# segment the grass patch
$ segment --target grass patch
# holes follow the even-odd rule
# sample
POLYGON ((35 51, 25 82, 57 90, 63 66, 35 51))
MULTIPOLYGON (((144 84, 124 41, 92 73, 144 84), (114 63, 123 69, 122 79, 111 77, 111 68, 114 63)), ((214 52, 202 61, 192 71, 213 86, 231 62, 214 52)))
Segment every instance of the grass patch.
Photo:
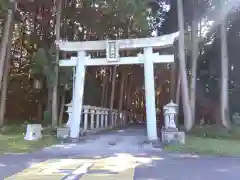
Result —
POLYGON ((178 145, 180 146, 174 145, 166 146, 165 149, 166 151, 173 152, 193 153, 200 154, 218 155, 235 156, 240 156, 240 141, 234 140, 215 139, 211 138, 202 138, 194 136, 188 136, 186 140, 186 144, 184 145, 178 145))
POLYGON ((24 133, 25 129, 24 126, 19 126, 19 124, 17 128, 17 126, 10 126, 2 128, 0 132, 0 153, 24 153, 33 152, 40 149, 45 147, 50 146, 57 143, 58 142, 56 137, 53 136, 49 133, 44 133, 43 137, 41 140, 35 141, 28 141, 24 140, 24 133))
POLYGON ((205 126, 201 127, 197 126, 199 127, 195 127, 191 130, 190 135, 196 136, 197 137, 201 137, 217 139, 235 140, 240 140, 240 126, 233 126, 231 130, 229 130, 225 128, 217 126, 205 126))
POLYGON ((195 128, 187 135, 186 140, 186 144, 184 145, 170 145, 165 147, 165 150, 171 152, 195 153, 198 154, 218 155, 227 156, 240 156, 240 127, 235 127, 230 131, 227 130, 223 128, 221 128, 214 126, 207 126, 202 128, 198 127, 195 128))

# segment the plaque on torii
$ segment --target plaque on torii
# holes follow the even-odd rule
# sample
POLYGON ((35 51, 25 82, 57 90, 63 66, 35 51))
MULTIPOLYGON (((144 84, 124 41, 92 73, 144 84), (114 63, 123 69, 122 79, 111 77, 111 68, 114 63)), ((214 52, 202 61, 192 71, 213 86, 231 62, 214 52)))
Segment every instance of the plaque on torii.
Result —
POLYGON ((119 46, 117 41, 106 41, 106 58, 108 62, 115 62, 119 61, 119 46))

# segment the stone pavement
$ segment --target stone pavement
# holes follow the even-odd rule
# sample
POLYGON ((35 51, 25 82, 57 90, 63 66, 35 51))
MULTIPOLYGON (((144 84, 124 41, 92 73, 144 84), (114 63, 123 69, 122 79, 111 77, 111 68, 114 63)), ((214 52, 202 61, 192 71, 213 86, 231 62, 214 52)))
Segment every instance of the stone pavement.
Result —
POLYGON ((100 180, 134 180, 195 180, 240 180, 240 159, 236 158, 212 157, 204 157, 182 154, 169 154, 164 152, 159 149, 143 143, 146 139, 144 130, 139 128, 129 129, 111 132, 100 135, 92 135, 82 142, 74 144, 62 144, 47 148, 32 154, 4 155, 0 156, 0 180, 59 180, 95 180, 96 178, 100 180))

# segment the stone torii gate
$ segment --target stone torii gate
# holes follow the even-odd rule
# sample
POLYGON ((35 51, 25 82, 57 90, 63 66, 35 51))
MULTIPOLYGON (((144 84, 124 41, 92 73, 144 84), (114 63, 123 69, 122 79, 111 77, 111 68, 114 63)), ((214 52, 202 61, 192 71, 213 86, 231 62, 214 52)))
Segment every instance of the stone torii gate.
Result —
POLYGON ((159 53, 153 53, 153 48, 156 49, 164 48, 168 47, 172 47, 175 40, 178 36, 178 32, 175 33, 158 37, 131 39, 114 40, 70 42, 68 41, 57 41, 56 43, 60 50, 65 51, 74 52, 78 52, 77 57, 70 57, 72 58, 67 60, 65 59, 59 61, 59 66, 76 66, 73 95, 72 110, 72 121, 70 125, 70 138, 78 138, 79 136, 81 119, 82 115, 82 106, 84 89, 86 66, 104 66, 109 65, 140 64, 144 64, 145 95, 146 103, 147 131, 147 135, 149 140, 157 140, 156 114, 155 99, 154 74, 154 63, 170 63, 174 62, 174 55, 159 55, 159 53), (134 57, 119 57, 119 50, 129 50, 136 49, 142 48, 144 53, 138 55, 134 57), (85 53, 95 51, 103 51, 106 50, 106 58, 92 58, 85 53))

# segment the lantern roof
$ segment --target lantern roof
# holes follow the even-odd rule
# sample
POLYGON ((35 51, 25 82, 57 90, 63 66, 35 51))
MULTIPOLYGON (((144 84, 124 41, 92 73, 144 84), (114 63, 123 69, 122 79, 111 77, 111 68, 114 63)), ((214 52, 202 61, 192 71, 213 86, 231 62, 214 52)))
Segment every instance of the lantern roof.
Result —
POLYGON ((169 103, 164 106, 169 107, 175 107, 175 108, 179 106, 176 104, 171 100, 170 103, 169 103))

